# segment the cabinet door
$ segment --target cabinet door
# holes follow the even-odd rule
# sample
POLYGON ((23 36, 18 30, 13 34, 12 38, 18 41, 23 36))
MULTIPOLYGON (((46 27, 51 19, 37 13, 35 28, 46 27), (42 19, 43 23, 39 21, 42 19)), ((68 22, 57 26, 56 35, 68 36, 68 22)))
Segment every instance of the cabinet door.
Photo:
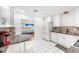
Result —
POLYGON ((79 27, 79 9, 78 7, 75 11, 75 26, 78 27, 79 27))
POLYGON ((68 48, 69 48, 75 44, 75 43, 78 39, 78 37, 69 35, 65 35, 65 47, 68 48))
POLYGON ((53 26, 58 27, 56 26, 60 26, 60 15, 55 15, 57 16, 54 16, 53 22, 53 26))
POLYGON ((58 44, 59 44, 63 46, 65 45, 65 43, 64 34, 62 34, 58 33, 58 44))
POLYGON ((57 33, 52 32, 51 35, 51 41, 58 43, 57 42, 57 35, 58 37, 57 33))
POLYGON ((74 18, 75 14, 74 16, 74 11, 72 11, 66 14, 61 14, 61 25, 64 26, 74 26, 74 18))

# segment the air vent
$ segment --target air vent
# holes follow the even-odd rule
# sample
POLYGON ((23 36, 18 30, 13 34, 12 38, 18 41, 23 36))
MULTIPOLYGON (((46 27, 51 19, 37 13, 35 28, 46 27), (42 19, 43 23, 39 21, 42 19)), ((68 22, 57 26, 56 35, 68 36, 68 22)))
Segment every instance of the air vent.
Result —
POLYGON ((64 14, 70 13, 69 12, 69 11, 65 11, 64 14))

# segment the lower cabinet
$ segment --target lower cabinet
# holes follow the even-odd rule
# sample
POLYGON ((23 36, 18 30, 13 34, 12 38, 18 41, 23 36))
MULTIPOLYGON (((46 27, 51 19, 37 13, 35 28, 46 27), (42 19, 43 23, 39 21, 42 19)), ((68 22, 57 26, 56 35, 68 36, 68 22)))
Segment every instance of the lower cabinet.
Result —
POLYGON ((58 36, 57 38, 58 34, 59 33, 56 33, 52 32, 51 35, 51 41, 55 42, 56 44, 57 42, 58 36))
POLYGON ((77 36, 69 35, 65 34, 57 33, 52 32, 51 35, 51 41, 55 42, 67 48, 69 48, 73 46, 76 42, 78 39, 79 41, 79 37, 77 36))
POLYGON ((63 45, 67 48, 69 48, 75 44, 75 43, 78 39, 78 37, 76 36, 68 35, 63 36, 65 37, 65 45, 63 45))
POLYGON ((58 44, 59 44, 63 46, 65 45, 65 41, 64 34, 62 34, 58 33, 58 44))

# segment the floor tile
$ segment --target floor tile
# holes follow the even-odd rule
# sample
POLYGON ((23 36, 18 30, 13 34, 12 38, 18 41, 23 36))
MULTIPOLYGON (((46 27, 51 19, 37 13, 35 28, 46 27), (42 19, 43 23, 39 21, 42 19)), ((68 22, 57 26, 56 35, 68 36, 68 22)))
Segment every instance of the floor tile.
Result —
POLYGON ((24 43, 21 43, 9 46, 8 50, 7 48, 7 53, 10 52, 14 53, 12 52, 17 53, 24 53, 22 52, 29 53, 63 53, 65 52, 60 49, 54 46, 56 45, 56 44, 52 42, 51 42, 41 39, 37 40, 39 39, 32 39, 32 41, 26 41, 25 44, 25 52, 24 49, 24 43))

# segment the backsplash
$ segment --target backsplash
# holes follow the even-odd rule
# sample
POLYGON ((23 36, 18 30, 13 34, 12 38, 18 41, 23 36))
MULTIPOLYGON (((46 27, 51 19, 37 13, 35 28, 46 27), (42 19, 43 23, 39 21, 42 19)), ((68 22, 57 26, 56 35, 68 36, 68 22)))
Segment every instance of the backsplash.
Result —
POLYGON ((63 26, 59 27, 53 27, 52 31, 51 32, 53 31, 61 33, 69 33, 70 35, 70 33, 79 35, 79 27, 71 26, 63 26))

